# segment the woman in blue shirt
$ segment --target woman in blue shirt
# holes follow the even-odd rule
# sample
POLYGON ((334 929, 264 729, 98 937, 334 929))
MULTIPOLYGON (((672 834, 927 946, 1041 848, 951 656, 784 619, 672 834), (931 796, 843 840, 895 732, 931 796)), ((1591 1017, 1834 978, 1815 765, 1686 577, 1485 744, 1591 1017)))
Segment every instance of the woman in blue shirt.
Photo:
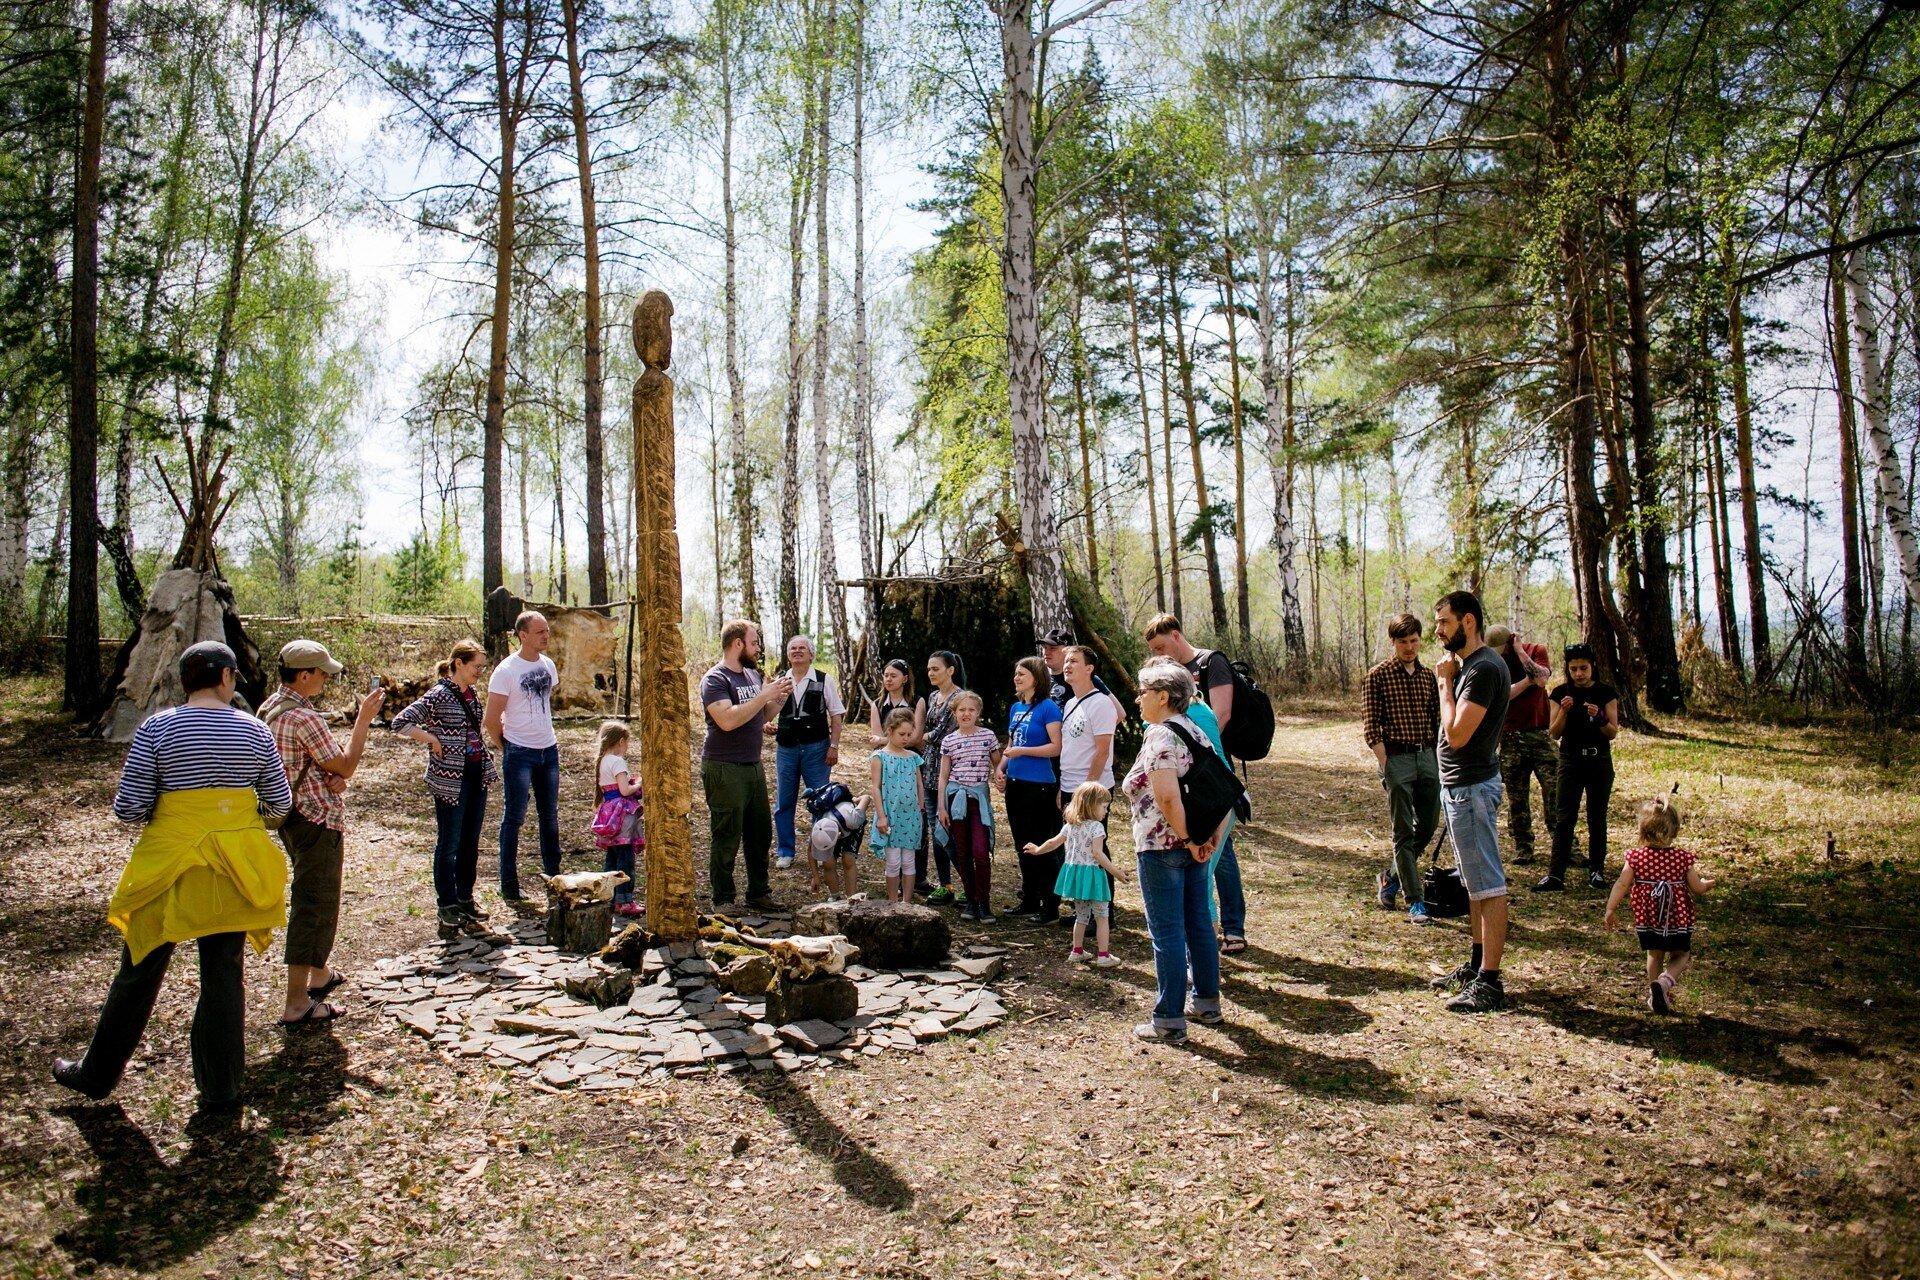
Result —
MULTIPOLYGON (((1007 749, 996 783, 1003 789, 1010 830, 1016 850, 1047 843, 1061 827, 1055 766, 1061 748, 1062 712, 1049 696, 1051 680, 1044 663, 1037 657, 1022 658, 1013 671, 1015 699, 1009 711, 1007 749)), ((1021 893, 1016 914, 1030 914, 1036 921, 1049 922, 1058 916, 1059 899, 1052 889, 1064 854, 1057 850, 1035 857, 1019 854, 1021 893)))

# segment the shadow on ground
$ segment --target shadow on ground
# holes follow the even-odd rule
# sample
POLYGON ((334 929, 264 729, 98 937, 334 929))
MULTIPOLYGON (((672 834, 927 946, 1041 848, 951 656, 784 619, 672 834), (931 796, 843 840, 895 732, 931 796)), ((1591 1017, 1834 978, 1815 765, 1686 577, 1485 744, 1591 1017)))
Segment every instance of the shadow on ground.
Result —
POLYGON ((913 1187, 890 1165, 819 1109, 804 1086, 783 1075, 756 1073, 742 1079, 744 1089, 761 1099, 800 1145, 830 1164, 836 1181, 858 1202, 882 1211, 895 1212, 911 1207, 916 1196, 913 1187))
POLYGON ((1693 1062, 1742 1078, 1784 1085, 1805 1086, 1825 1084, 1827 1076, 1785 1057, 1783 1050, 1790 1046, 1819 1055, 1861 1057, 1861 1046, 1846 1038, 1806 1028, 1787 1030, 1711 1015, 1681 1015, 1669 1017, 1599 1009, 1568 992, 1528 992, 1522 997, 1519 1008, 1576 1034, 1653 1051, 1663 1058, 1693 1062))

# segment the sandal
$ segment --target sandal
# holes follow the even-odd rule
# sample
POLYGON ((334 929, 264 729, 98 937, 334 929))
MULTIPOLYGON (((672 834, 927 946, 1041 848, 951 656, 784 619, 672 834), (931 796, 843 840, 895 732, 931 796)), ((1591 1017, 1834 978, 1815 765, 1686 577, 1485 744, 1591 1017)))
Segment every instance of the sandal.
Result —
POLYGON ((290 1019, 283 1017, 278 1020, 280 1026, 287 1028, 304 1025, 330 1022, 341 1016, 341 1011, 318 999, 312 999, 307 1008, 300 1016, 290 1019))
POLYGON ((1244 937, 1230 935, 1225 938, 1220 948, 1223 954, 1237 954, 1243 952, 1247 949, 1247 943, 1244 937))
POLYGON ((327 982, 319 986, 309 986, 308 991, 310 999, 316 1001, 321 1001, 349 980, 347 975, 338 971, 329 970, 331 977, 327 982))

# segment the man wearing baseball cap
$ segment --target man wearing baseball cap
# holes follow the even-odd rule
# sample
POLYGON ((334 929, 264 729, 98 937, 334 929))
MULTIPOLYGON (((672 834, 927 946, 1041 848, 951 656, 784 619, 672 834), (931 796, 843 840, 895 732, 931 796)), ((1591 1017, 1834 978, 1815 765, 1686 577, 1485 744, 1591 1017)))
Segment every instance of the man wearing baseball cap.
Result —
POLYGON ((330 678, 344 670, 320 642, 298 638, 283 646, 279 656, 281 687, 264 701, 259 714, 272 734, 292 789, 292 808, 279 832, 292 866, 285 952, 287 982, 281 1025, 287 1026, 328 1021, 339 1015, 324 999, 346 979, 328 966, 337 931, 343 872, 346 787, 362 758, 372 722, 383 704, 385 692, 377 687, 361 699, 348 746, 342 750, 315 704, 330 678))
POLYGON ((1510 699, 1501 737, 1500 768, 1509 808, 1508 819, 1513 864, 1533 864, 1536 845, 1530 791, 1537 778, 1545 824, 1551 832, 1557 809, 1558 760, 1555 745, 1548 733, 1549 707, 1546 692, 1552 665, 1545 645, 1524 640, 1505 624, 1488 627, 1484 642, 1506 662, 1510 677, 1510 699))

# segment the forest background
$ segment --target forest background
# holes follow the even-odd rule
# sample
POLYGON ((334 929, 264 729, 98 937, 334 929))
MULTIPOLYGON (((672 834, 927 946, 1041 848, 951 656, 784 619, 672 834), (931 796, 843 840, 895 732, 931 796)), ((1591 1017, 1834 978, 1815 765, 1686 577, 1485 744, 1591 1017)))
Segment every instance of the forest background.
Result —
POLYGON ((1037 624, 1065 620, 1070 589, 1105 597, 1129 626, 1169 607, 1279 681, 1348 683, 1378 649, 1383 617, 1466 585, 1531 636, 1594 639, 1635 716, 1721 699, 1911 711, 1920 566, 1911 513, 1920 444, 1920 43, 1907 5, 1827 1, 1465 3, 745 0, 654 7, 617 0, 5 1, 0 33, 0 646, 11 663, 49 663, 64 636, 69 706, 97 706, 99 640, 128 634, 162 568, 217 561, 249 615, 474 614, 491 587, 562 603, 625 599, 631 568, 628 312, 643 288, 666 288, 678 305, 679 479, 690 635, 742 611, 850 659, 877 577, 1021 569, 1037 624))

